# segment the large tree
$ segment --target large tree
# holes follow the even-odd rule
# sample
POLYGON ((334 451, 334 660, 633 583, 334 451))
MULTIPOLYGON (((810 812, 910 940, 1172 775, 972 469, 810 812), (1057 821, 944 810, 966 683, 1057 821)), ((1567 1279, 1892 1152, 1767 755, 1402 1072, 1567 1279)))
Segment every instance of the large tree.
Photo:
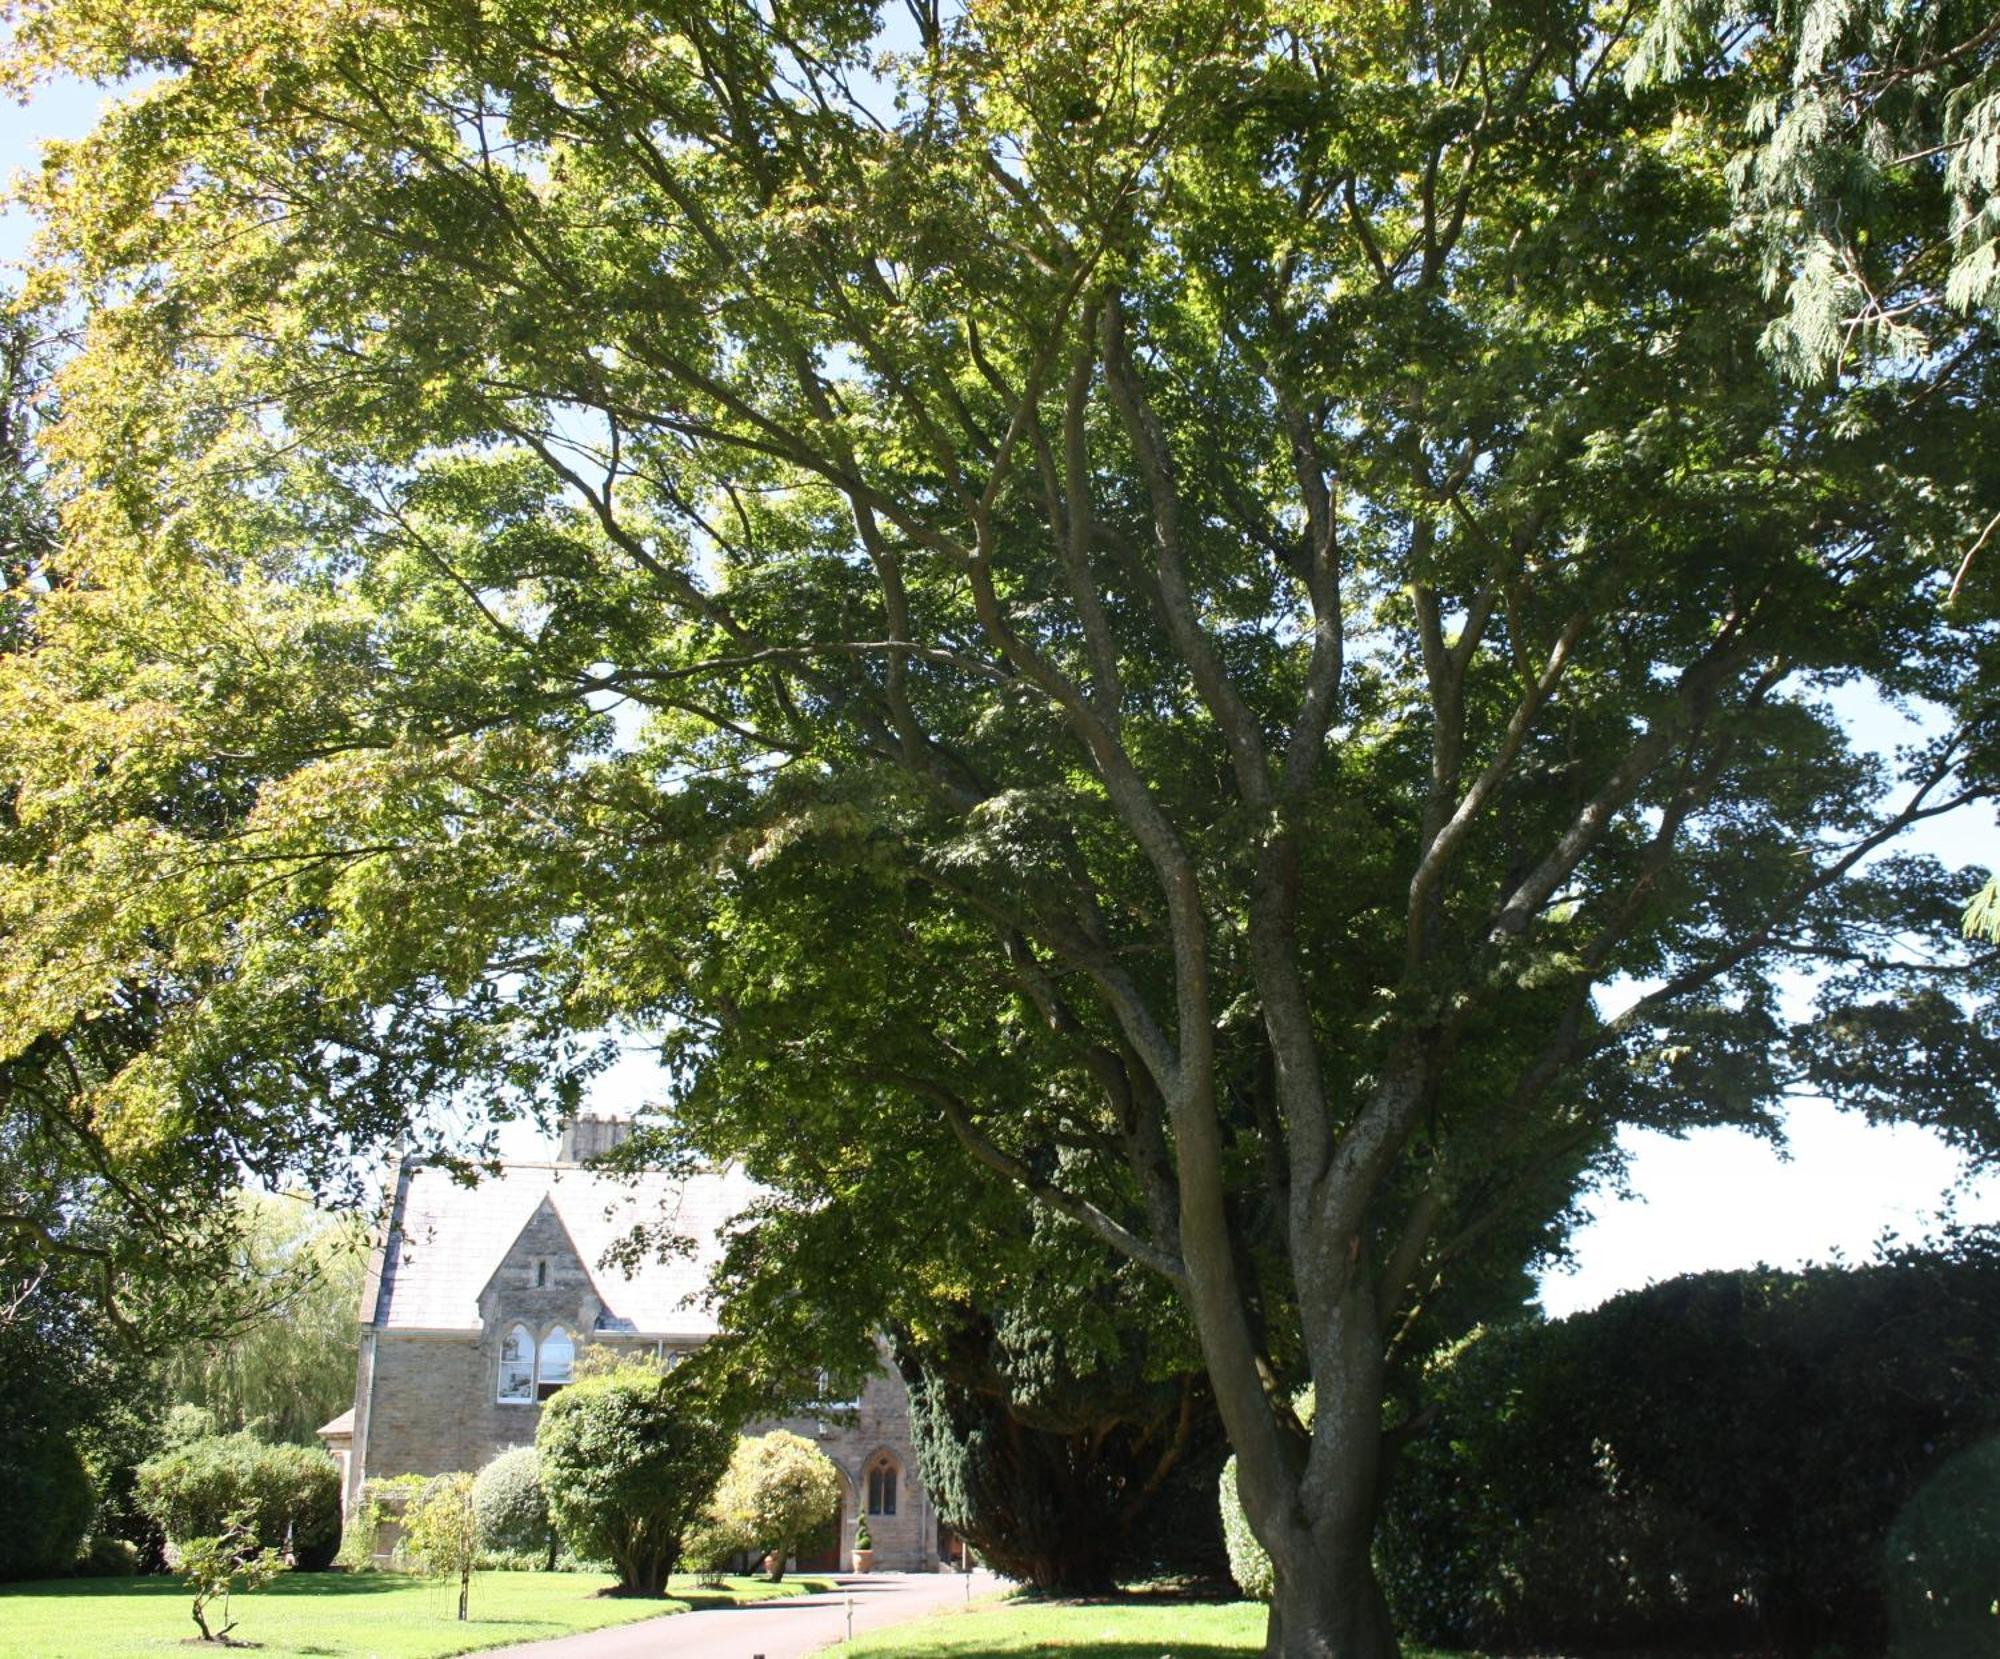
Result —
POLYGON ((259 1197, 242 1193, 236 1197, 245 1246, 239 1259, 244 1281, 264 1291, 252 1310, 165 1352, 160 1367, 160 1384, 170 1401, 208 1410, 222 1433, 248 1432, 266 1440, 316 1446, 315 1430, 353 1400, 358 1339, 357 1312, 366 1264, 367 1232, 354 1217, 323 1214, 298 1196, 259 1197))
POLYGON ((5 895, 4 1021, 60 1026, 129 978, 176 988, 161 1038, 95 1096, 132 1145, 163 1140, 205 1063, 248 1040, 308 1126, 368 1078, 378 1125, 411 1110, 409 1079, 514 1082, 566 1022, 677 1019, 683 1081, 766 1114, 770 1139, 858 1105, 890 1158, 918 1119, 1171 1286, 1194 1330, 1275 1577, 1270 1651, 1372 1659, 1396 1648, 1368 1555, 1384 1464, 1387 1357, 1508 1215, 1555 1212, 1617 1123, 1773 1125, 1782 1093, 1803 1083, 1981 1144, 1992 1132, 1991 954, 1936 957, 1967 879, 1885 851, 1908 826, 1986 797, 1977 646, 1938 604, 1943 569, 1989 510, 1991 321, 1975 311, 1960 369, 1920 399, 1893 370, 1803 384, 1766 367, 1762 234, 1738 214, 1725 164, 1775 76, 1769 36, 1733 37, 1680 82, 1625 75, 1655 19, 1647 5, 915 4, 886 60, 862 4, 124 5, 45 0, 22 8, 16 62, 160 78, 45 168, 46 288, 91 306, 57 433, 73 571, 0 694, 34 843, 5 895), (1932 734, 1893 762, 1849 747, 1826 696, 1856 678, 1939 710, 1932 734), (162 817, 160 781, 212 776, 223 811, 162 817), (1792 968, 1818 975, 1803 1011, 1773 987, 1792 968))

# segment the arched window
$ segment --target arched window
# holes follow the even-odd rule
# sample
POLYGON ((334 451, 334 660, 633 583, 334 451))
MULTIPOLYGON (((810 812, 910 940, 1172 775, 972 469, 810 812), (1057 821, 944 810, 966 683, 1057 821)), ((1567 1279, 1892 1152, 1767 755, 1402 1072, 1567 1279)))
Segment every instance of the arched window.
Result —
POLYGON ((536 1397, 544 1401, 573 1380, 574 1342, 562 1327, 556 1327, 541 1342, 538 1363, 536 1397))
POLYGON ((885 1454, 869 1468, 866 1485, 867 1511, 870 1516, 894 1516, 897 1512, 897 1465, 885 1454))
POLYGON ((532 1403, 535 1399, 535 1345, 529 1332, 524 1326, 516 1325, 505 1334, 501 1350, 497 1399, 504 1403, 532 1403))

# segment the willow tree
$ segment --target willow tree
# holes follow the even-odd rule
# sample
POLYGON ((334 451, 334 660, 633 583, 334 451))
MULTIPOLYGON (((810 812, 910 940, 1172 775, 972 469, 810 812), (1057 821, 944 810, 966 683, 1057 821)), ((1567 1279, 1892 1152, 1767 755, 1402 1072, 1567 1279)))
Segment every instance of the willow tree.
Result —
MULTIPOLYGON (((47 218, 44 289, 89 307, 56 435, 75 588, 38 617, 40 647, 15 668, 23 795, 47 850, 17 877, 8 1014, 49 1021, 120 971, 209 986, 177 1007, 131 1086, 101 1093, 134 1140, 167 1133, 197 1068, 238 1038, 277 1053, 306 1012, 402 1011, 412 1050, 445 1073, 521 1080, 510 999, 535 1031, 558 1016, 674 1018, 687 1098, 712 1121, 763 1112, 762 1143, 810 1142, 817 1125, 865 1123, 858 1157, 904 1156, 898 1125, 945 1128, 989 1174, 1023 1189, 1172 1287, 1195 1333, 1237 1459, 1245 1510, 1275 1563, 1269 1651, 1373 1659, 1397 1643, 1369 1563, 1385 1447, 1384 1356, 1548 1173, 1602 1154, 1617 1123, 1771 1127, 1786 1089, 1808 1085, 1979 1143, 1992 1127, 1991 957, 1930 958, 1971 878, 1882 853, 1912 824, 1985 798, 1994 780, 1967 761, 1983 710, 1975 641, 1934 592, 1996 452, 1992 400, 1961 381, 1901 399, 1893 373, 1800 386, 1755 350, 1778 304, 1727 163, 1771 71, 1754 37, 1669 86, 1628 75, 1647 5, 916 4, 882 53, 877 14, 840 2, 282 4, 39 1, 21 9, 20 72, 156 76, 32 187, 47 218), (1940 711, 1894 763, 1850 747, 1826 700, 1857 678, 1940 711), (162 776, 248 778, 214 822, 159 822, 147 791, 162 776), (475 1045, 439 1040, 452 1010, 472 1006, 475 1045), (1817 978, 1789 1004, 1772 976, 1803 965, 1817 978)), ((385 1015, 372 1057, 390 1074, 403 1025, 385 1015)))

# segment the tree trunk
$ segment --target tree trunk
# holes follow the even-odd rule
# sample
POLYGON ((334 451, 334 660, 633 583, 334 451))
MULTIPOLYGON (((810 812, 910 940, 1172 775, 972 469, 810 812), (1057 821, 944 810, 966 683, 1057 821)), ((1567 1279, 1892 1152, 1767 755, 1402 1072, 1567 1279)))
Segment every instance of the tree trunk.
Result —
POLYGON ((1370 1557, 1369 1537, 1363 1533, 1319 1550, 1311 1571, 1277 1571, 1264 1650, 1267 1659, 1398 1659, 1399 1647, 1370 1557))
POLYGON ((1246 1456, 1242 1447, 1255 1441, 1260 1424, 1252 1411, 1269 1411, 1262 1398, 1222 1402, 1226 1421, 1233 1413, 1251 1426, 1238 1445, 1238 1493, 1253 1529, 1272 1558, 1274 1585, 1265 1652, 1270 1659, 1398 1659, 1399 1647, 1371 1558, 1381 1474, 1382 1358, 1374 1298, 1358 1257, 1330 1275, 1340 1282, 1334 1294, 1315 1294, 1327 1281, 1312 1274, 1313 1258, 1301 1251, 1309 1269, 1302 1274, 1315 1399, 1308 1456, 1246 1456))

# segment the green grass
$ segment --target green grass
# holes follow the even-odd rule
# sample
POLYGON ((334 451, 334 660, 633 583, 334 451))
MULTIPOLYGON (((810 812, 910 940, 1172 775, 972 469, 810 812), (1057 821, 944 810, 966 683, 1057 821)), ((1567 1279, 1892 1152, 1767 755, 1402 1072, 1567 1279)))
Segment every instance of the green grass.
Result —
MULTIPOLYGON (((775 1586, 755 1579, 732 1579, 724 1592, 695 1591, 691 1579, 676 1580, 674 1599, 657 1601, 600 1596, 613 1581, 605 1575, 492 1571, 474 1577, 467 1623, 456 1621, 456 1586, 394 1574, 293 1573, 232 1604, 236 1639, 258 1643, 262 1654, 320 1659, 434 1659, 741 1600, 802 1594, 825 1585, 808 1579, 788 1579, 775 1586)), ((11 1586, 0 1592, 0 1659, 129 1659, 173 1655, 180 1659, 203 1650, 182 1645, 197 1632, 189 1614, 191 1596, 178 1579, 165 1576, 131 1579, 66 1580, 11 1586)))
MULTIPOLYGON (((1089 1659, 1247 1659, 1262 1652, 1267 1610, 1261 1602, 1197 1603, 1163 1596, 1099 1602, 1069 1603, 1019 1602, 986 1611, 946 1613, 856 1641, 837 1650, 841 1659, 1009 1659, 1022 1655, 1073 1654, 1089 1659)), ((1405 1647, 1405 1659, 1451 1659, 1447 1655, 1405 1647)))

